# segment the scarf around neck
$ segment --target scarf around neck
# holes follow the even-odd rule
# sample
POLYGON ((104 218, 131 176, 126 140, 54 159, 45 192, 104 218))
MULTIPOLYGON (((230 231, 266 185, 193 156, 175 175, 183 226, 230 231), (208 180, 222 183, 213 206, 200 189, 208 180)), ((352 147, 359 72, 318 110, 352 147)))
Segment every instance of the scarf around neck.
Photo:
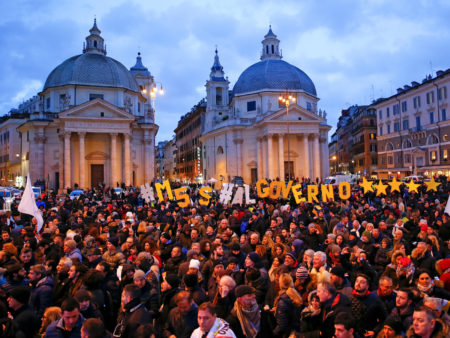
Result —
POLYGON ((250 309, 244 309, 236 299, 232 313, 236 315, 241 325, 242 330, 245 336, 249 338, 255 338, 259 332, 261 315, 260 310, 256 302, 250 309))

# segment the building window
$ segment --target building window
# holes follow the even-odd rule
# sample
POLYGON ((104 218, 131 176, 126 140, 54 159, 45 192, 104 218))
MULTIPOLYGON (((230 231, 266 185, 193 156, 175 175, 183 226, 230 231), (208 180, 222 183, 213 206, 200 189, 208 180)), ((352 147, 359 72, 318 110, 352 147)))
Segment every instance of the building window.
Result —
POLYGON ((405 154, 405 163, 411 163, 411 154, 405 154))
POLYGON ((407 110, 407 101, 403 101, 402 104, 402 112, 406 112, 407 110))
POLYGON ((430 93, 429 91, 426 95, 426 100, 427 104, 432 104, 434 101, 434 93, 432 90, 430 93))
POLYGON ((387 134, 390 134, 391 132, 391 126, 389 123, 387 126, 387 134))
POLYGON ((442 120, 445 121, 447 120, 446 115, 446 109, 444 108, 441 110, 442 120))
POLYGON ((138 111, 140 114, 141 110, 141 104, 142 103, 138 102, 138 111))
POLYGON ((46 99, 46 108, 49 109, 50 107, 51 102, 50 97, 46 99))
POLYGON ((375 139, 375 133, 371 133, 370 135, 370 139, 373 139, 371 140, 375 139))
POLYGON ((223 148, 221 147, 223 146, 219 146, 217 150, 217 154, 223 154, 224 152, 223 148))
POLYGON ((370 147, 370 151, 373 152, 377 152, 377 148, 376 144, 371 144, 370 147))
POLYGON ((104 99, 104 95, 102 94, 89 94, 89 100, 94 100, 98 98, 102 99, 102 100, 104 99))
POLYGON ((382 110, 379 110, 378 114, 379 116, 379 120, 382 120, 382 110))
POLYGON ((388 156, 388 164, 391 164, 389 165, 393 164, 393 156, 388 156))
POLYGON ((384 164, 382 165, 386 164, 386 157, 382 156, 384 157, 381 157, 381 164, 384 164))
POLYGON ((390 117, 390 109, 388 106, 386 109, 386 117, 390 117))
POLYGON ((312 111, 312 106, 311 102, 306 102, 306 107, 308 111, 312 111))
POLYGON ((420 96, 417 96, 413 98, 413 105, 415 109, 420 108, 421 105, 420 96))
POLYGON ((409 120, 403 120, 403 130, 408 130, 409 128, 409 120))
POLYGON ((400 130, 400 122, 395 122, 394 125, 394 132, 399 132, 400 130))
POLYGON ((446 87, 440 87, 438 90, 438 100, 446 99, 447 98, 447 94, 446 87))
POLYGON ((251 101, 247 102, 247 110, 248 112, 253 111, 257 110, 256 109, 256 101, 251 101))
POLYGON ((420 131, 421 129, 421 118, 420 116, 416 116, 416 131, 420 131))
POLYGON ((429 115, 430 120, 430 124, 433 124, 434 122, 434 112, 430 112, 429 115))
POLYGON ((378 162, 376 157, 373 157, 372 160, 372 165, 376 165, 377 163, 378 162))
POLYGON ((393 115, 395 115, 399 114, 399 104, 395 104, 394 106, 393 104, 393 115))
POLYGON ((379 135, 382 136, 383 134, 383 126, 380 126, 379 129, 379 135))
POLYGON ((29 142, 29 131, 27 131, 27 134, 26 141, 29 142))
POLYGON ((216 88, 216 105, 222 105, 222 88, 218 87, 220 88, 216 88))
POLYGON ((449 150, 445 149, 443 151, 443 159, 446 160, 448 159, 448 151, 449 150))
POLYGON ((435 151, 431 151, 430 154, 430 159, 432 162, 436 161, 437 157, 437 152, 435 151))
POLYGON ((374 120, 372 119, 370 119, 370 126, 374 126, 375 124, 374 120))

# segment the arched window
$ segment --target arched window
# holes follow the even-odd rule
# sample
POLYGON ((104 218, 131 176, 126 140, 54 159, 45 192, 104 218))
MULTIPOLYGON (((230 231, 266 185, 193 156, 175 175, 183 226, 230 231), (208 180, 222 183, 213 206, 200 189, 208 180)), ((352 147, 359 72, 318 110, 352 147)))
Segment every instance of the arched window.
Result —
POLYGON ((428 144, 432 145, 433 144, 438 144, 439 142, 439 140, 437 136, 436 135, 432 135, 429 137, 428 144))
POLYGON ((217 154, 223 154, 224 152, 222 146, 219 146, 217 149, 217 154))
POLYGON ((271 45, 272 54, 274 54, 274 45, 271 45))
POLYGON ((386 146, 386 150, 389 151, 395 150, 394 149, 394 147, 392 143, 388 143, 386 146))
POLYGON ((407 141, 406 139, 403 143, 403 148, 412 148, 412 143, 411 141, 407 139, 407 141))
POLYGON ((266 54, 269 54, 269 47, 270 46, 266 45, 266 54))
POLYGON ((94 40, 94 47, 97 48, 97 42, 98 41, 94 40))

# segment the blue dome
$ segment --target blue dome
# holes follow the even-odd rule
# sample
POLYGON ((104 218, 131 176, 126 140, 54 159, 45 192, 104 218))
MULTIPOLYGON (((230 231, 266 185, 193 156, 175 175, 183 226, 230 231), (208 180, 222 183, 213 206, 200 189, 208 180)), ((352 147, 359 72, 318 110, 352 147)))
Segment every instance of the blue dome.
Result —
POLYGON ((43 90, 52 87, 57 87, 67 85, 81 85, 107 87, 111 87, 128 89, 135 92, 139 91, 136 81, 126 67, 119 62, 111 58, 101 54, 93 53, 85 53, 70 58, 66 60, 58 66, 51 72, 46 81, 43 90))
POLYGON ((234 86, 233 91, 234 95, 260 91, 265 89, 290 90, 303 90, 312 95, 317 96, 314 84, 310 78, 300 69, 282 60, 274 59, 267 59, 256 63, 249 67, 242 73, 234 86))

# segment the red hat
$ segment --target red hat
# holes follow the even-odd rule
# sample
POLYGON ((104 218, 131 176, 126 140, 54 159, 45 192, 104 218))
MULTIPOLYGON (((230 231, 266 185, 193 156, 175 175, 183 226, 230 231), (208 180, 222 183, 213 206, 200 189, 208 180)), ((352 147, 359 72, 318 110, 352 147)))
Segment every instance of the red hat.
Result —
POLYGON ((421 231, 426 232, 427 232, 428 227, 429 226, 425 224, 421 226, 420 229, 421 231))
POLYGON ((408 257, 401 257, 400 260, 400 264, 402 267, 406 267, 407 266, 411 263, 411 259, 408 257))

